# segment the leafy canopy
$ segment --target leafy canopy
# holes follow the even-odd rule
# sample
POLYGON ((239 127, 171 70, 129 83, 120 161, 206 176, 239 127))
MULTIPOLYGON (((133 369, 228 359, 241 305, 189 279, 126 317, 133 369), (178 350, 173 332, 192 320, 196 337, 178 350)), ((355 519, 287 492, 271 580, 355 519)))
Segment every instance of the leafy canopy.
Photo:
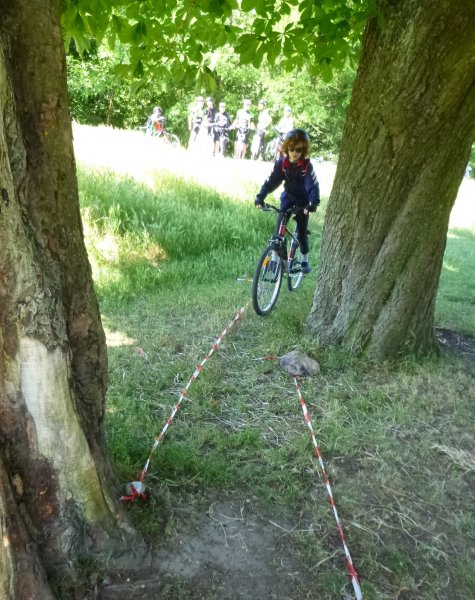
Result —
POLYGON ((229 44, 240 57, 241 63, 259 67, 264 59, 270 64, 278 64, 287 71, 307 65, 313 73, 330 80, 332 69, 342 67, 347 60, 356 61, 361 34, 367 19, 375 14, 377 0, 63 0, 62 24, 67 47, 72 38, 79 52, 89 49, 92 38, 98 42, 107 41, 113 49, 117 41, 130 47, 128 62, 120 67, 124 74, 132 73, 135 78, 142 80, 152 75, 186 83, 195 82, 198 89, 214 89, 215 79, 209 64, 209 55, 216 49, 229 44))

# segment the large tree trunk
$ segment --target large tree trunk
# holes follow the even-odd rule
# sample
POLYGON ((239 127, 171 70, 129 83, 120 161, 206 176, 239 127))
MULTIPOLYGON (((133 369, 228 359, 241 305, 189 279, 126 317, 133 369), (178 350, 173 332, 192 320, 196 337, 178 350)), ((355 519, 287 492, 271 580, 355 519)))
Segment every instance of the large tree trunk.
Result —
POLYGON ((107 489, 112 474, 103 453, 103 421, 107 368, 105 341, 82 234, 67 96, 64 50, 59 25, 59 0, 0 0, 0 540, 0 598, 49 598, 52 594, 49 579, 78 561, 86 553, 109 552, 132 540, 138 541, 107 489))
POLYGON ((434 309, 450 214, 468 159, 470 148, 475 136, 475 2, 471 0, 444 2, 437 0, 385 0, 380 3, 383 19, 369 21, 365 35, 362 54, 343 139, 340 156, 325 223, 320 272, 308 325, 323 343, 341 345, 346 349, 363 350, 379 358, 394 357, 406 347, 425 352, 434 347, 434 309))

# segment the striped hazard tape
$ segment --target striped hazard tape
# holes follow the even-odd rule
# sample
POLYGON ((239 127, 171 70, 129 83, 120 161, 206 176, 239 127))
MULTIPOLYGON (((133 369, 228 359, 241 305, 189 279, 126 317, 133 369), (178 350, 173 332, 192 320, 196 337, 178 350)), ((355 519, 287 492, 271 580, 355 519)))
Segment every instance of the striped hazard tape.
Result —
POLYGON ((333 511, 343 548, 348 569, 351 579, 356 599, 362 600, 363 597, 358 578, 346 541, 342 525, 336 507, 329 479, 329 475, 324 463, 320 449, 316 440, 310 417, 306 404, 301 392, 301 388, 296 377, 293 377, 297 391, 305 420, 310 431, 312 441, 315 453, 321 468, 323 478, 323 482, 327 490, 329 497, 329 501, 333 511))
POLYGON ((127 502, 134 501, 139 498, 146 499, 144 480, 148 471, 153 454, 165 435, 180 407, 183 400, 187 395, 190 386, 199 376, 202 369, 208 360, 221 344, 224 338, 229 332, 235 324, 242 316, 249 304, 247 304, 240 308, 233 319, 213 344, 210 350, 203 360, 198 364, 188 382, 182 391, 178 400, 173 407, 172 411, 165 423, 160 434, 156 437, 138 481, 131 482, 126 485, 127 494, 120 497, 120 500, 127 502))
MULTIPOLYGON (((174 406, 159 435, 156 437, 138 481, 129 482, 126 486, 127 494, 121 497, 120 501, 134 501, 139 498, 146 499, 145 486, 143 482, 147 474, 153 454, 165 435, 188 392, 190 386, 199 376, 205 364, 219 347, 225 337, 236 323, 243 315, 249 304, 247 304, 238 310, 234 318, 215 341, 205 358, 198 364, 174 406)), ((305 421, 309 429, 315 454, 320 465, 323 479, 336 522, 338 531, 342 544, 348 569, 353 587, 356 600, 363 600, 359 579, 350 554, 341 522, 336 507, 329 479, 329 475, 324 463, 320 449, 316 440, 309 413, 297 378, 293 377, 305 421)), ((279 357, 272 355, 261 357, 257 360, 275 360, 279 357)))

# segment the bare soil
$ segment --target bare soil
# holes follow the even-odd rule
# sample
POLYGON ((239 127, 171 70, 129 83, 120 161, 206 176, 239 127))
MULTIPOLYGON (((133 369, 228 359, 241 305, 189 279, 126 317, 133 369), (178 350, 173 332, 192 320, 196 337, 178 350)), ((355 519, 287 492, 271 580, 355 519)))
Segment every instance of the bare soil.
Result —
POLYGON ((181 511, 172 540, 157 545, 150 557, 149 564, 145 569, 133 572, 121 571, 102 581, 88 598, 99 598, 103 600, 120 600, 132 597, 145 600, 158 599, 248 600, 253 599, 284 600, 314 598, 309 575, 296 557, 288 534, 301 526, 299 522, 282 523, 256 513, 250 500, 225 498, 211 503, 202 513, 181 511))
POLYGON ((441 328, 437 328, 436 333, 442 352, 449 354, 454 354, 464 359, 471 369, 475 370, 475 337, 446 329, 441 328))

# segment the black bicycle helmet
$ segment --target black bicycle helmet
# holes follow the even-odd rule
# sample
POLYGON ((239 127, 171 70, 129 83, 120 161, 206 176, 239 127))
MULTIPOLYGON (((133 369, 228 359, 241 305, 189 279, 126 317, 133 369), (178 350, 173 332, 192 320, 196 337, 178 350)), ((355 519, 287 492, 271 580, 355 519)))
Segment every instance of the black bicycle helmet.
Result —
POLYGON ((305 130, 297 128, 298 129, 293 129, 287 132, 284 137, 284 140, 288 140, 294 138, 307 142, 309 142, 309 138, 308 135, 305 130))

